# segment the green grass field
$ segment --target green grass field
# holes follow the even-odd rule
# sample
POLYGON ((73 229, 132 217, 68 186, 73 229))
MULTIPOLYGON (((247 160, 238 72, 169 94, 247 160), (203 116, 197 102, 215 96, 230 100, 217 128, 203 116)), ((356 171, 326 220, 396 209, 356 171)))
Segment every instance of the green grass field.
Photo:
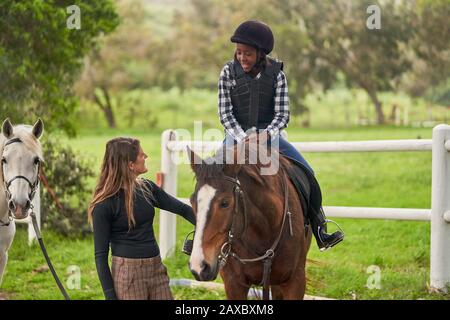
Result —
MULTIPOLYGON (((331 250, 321 254, 314 242, 308 255, 307 274, 308 279, 307 294, 338 299, 448 299, 449 295, 428 294, 429 270, 430 226, 428 222, 350 219, 336 219, 346 233, 346 240, 331 250), (380 267, 380 289, 367 288, 371 275, 368 268, 373 265, 380 267)), ((405 152, 401 153, 353 153, 341 154, 327 153, 303 154, 314 168, 322 189, 324 205, 413 208, 430 208, 431 190, 431 152, 405 152)), ((20 225, 14 242, 9 254, 9 261, 1 292, 10 299, 62 299, 50 272, 39 268, 46 264, 38 246, 27 247, 25 226, 20 225)), ((97 277, 93 254, 93 243, 91 235, 83 239, 67 239, 45 229, 43 235, 48 251, 57 271, 64 283, 69 279, 68 266, 79 266, 81 278, 80 289, 69 289, 69 295, 74 299, 103 299, 101 287, 97 277)), ((290 128, 288 132, 290 141, 324 141, 431 138, 432 130, 428 128, 361 127, 345 129, 302 129, 290 128)), ((148 164, 149 172, 146 176, 153 180, 160 166, 160 132, 101 130, 82 133, 77 139, 68 141, 75 149, 95 160, 97 170, 103 155, 105 143, 108 139, 120 135, 140 137, 144 149, 149 155, 148 164)), ((185 235, 192 229, 189 223, 177 217, 177 243, 175 256, 165 260, 171 279, 187 278, 194 279, 187 268, 188 258, 180 250, 185 235)), ((176 299, 225 299, 224 292, 174 287, 173 291, 176 299)), ((194 187, 193 175, 188 165, 179 165, 178 196, 188 198, 194 187)), ((158 224, 154 226, 158 234, 158 224)))

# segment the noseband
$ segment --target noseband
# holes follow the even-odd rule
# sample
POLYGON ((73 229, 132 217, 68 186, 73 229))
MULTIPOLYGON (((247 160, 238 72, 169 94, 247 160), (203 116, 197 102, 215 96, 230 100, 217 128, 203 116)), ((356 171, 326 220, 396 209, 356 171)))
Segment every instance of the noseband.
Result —
MULTIPOLYGON (((2 179, 4 183, 4 187, 7 200, 11 199, 12 195, 9 189, 13 181, 18 180, 16 179, 21 179, 25 180, 28 184, 30 188, 29 199, 31 203, 36 193, 39 184, 39 180, 40 162, 38 163, 38 167, 36 179, 33 184, 27 177, 21 175, 15 176, 6 182, 4 178, 3 162, 1 160, 1 171, 2 179)), ((22 143, 22 140, 19 138, 14 138, 7 141, 4 145, 4 147, 14 143, 22 143)), ((10 209, 9 212, 9 222, 5 223, 0 220, 0 226, 8 226, 12 220, 12 214, 10 209)))

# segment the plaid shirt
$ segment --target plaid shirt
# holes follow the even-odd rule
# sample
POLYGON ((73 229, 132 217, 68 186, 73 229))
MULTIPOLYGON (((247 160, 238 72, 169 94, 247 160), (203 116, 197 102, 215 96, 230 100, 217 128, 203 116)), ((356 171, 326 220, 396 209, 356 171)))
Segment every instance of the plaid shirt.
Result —
MULTIPOLYGON (((236 83, 235 79, 232 78, 228 64, 226 64, 220 74, 218 86, 218 111, 221 122, 225 129, 225 132, 239 142, 248 137, 237 121, 232 112, 233 106, 231 100, 231 89, 235 87, 236 83)), ((266 129, 272 137, 276 136, 282 129, 287 127, 290 115, 289 108, 289 101, 287 80, 284 72, 280 70, 275 81, 275 103, 274 107, 275 115, 270 125, 266 129)), ((260 74, 256 76, 259 78, 260 74)))

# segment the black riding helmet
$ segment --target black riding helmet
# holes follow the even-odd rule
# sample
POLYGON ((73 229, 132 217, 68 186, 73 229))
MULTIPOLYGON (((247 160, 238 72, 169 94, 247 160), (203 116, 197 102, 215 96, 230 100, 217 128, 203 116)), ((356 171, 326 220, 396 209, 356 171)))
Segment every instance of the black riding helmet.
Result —
POLYGON ((274 45, 274 37, 272 32, 269 26, 262 22, 254 20, 250 20, 240 24, 234 33, 230 40, 234 43, 241 43, 249 45, 264 52, 267 56, 273 49, 274 45))

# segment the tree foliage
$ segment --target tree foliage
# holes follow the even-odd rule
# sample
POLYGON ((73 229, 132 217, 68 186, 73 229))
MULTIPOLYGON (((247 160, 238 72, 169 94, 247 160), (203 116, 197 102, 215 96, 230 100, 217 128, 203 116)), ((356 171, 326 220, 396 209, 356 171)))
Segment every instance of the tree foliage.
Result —
POLYGON ((44 171, 49 186, 51 190, 46 189, 44 184, 41 184, 42 193, 41 202, 42 223, 45 228, 49 228, 65 235, 77 235, 84 234, 90 231, 87 221, 87 205, 90 201, 91 191, 88 187, 87 181, 94 177, 93 163, 82 157, 82 155, 72 150, 71 146, 64 146, 57 140, 49 136, 45 136, 43 143, 44 162, 42 170, 44 171))
POLYGON ((159 16, 153 9, 161 5, 160 1, 118 0, 122 24, 115 33, 106 38, 102 50, 92 54, 80 84, 87 89, 87 96, 101 106, 102 110, 112 110, 114 100, 119 105, 118 93, 123 90, 156 86, 167 90, 177 86, 181 91, 191 88, 205 88, 216 90, 219 73, 224 64, 233 57, 234 47, 229 38, 237 26, 244 20, 257 19, 265 21, 272 27, 275 37, 275 47, 272 55, 283 61, 288 80, 292 112, 296 114, 312 111, 305 103, 307 94, 321 89, 326 90, 337 84, 365 90, 374 105, 378 123, 383 123, 385 119, 380 93, 386 91, 404 90, 414 96, 435 96, 434 88, 446 83, 450 68, 449 47, 450 40, 448 22, 450 0, 377 1, 359 0, 323 0, 319 1, 297 0, 236 0, 232 1, 210 0, 184 0, 165 2, 166 11, 159 16), (366 23, 372 14, 366 10, 375 3, 380 9, 381 28, 370 30, 366 23))
POLYGON ((180 9, 173 21, 174 32, 167 38, 166 47, 168 53, 157 57, 161 68, 160 77, 156 83, 183 88, 199 86, 215 88, 219 72, 224 63, 232 58, 234 48, 229 39, 235 28, 246 19, 258 19, 267 22, 273 29, 275 36, 274 56, 284 61, 289 84, 292 110, 299 113, 309 110, 304 101, 305 95, 317 88, 328 89, 335 83, 338 74, 343 74, 347 86, 361 88, 367 92, 375 107, 378 123, 383 123, 385 119, 381 101, 378 97, 380 92, 397 90, 406 87, 399 84, 406 79, 411 79, 411 73, 417 61, 428 69, 418 69, 414 79, 421 79, 425 88, 445 80, 450 65, 448 54, 450 40, 448 22, 450 0, 384 1, 375 2, 367 0, 332 0, 310 1, 306 0, 226 1, 214 1, 190 0, 188 8, 180 9), (370 30, 365 23, 371 14, 367 8, 374 3, 380 8, 381 28, 370 30))
POLYGON ((428 100, 446 105, 450 105, 449 99, 450 93, 450 29, 448 21, 450 14, 450 0, 420 0, 410 10, 412 16, 411 21, 411 27, 413 34, 410 43, 410 47, 407 53, 409 58, 412 63, 412 67, 405 75, 402 80, 401 87, 414 97, 424 97, 428 100))
POLYGON ((121 22, 116 31, 102 39, 101 46, 95 48, 90 52, 85 61, 84 71, 76 85, 76 92, 85 99, 92 101, 98 106, 105 116, 109 127, 113 128, 117 126, 115 108, 119 108, 122 101, 116 98, 119 92, 140 88, 147 88, 151 83, 155 83, 159 75, 155 70, 155 66, 158 62, 159 57, 165 49, 160 43, 156 30, 156 26, 150 22, 142 0, 118 0, 117 9, 121 22))
POLYGON ((66 10, 74 2, 67 0, 24 0, 20 1, 9 0, 0 2, 0 77, 0 114, 9 116, 15 122, 27 122, 39 116, 45 120, 47 129, 60 128, 71 134, 76 133, 72 118, 77 102, 72 89, 73 83, 79 74, 81 68, 84 55, 94 47, 99 36, 112 31, 119 22, 111 0, 85 1, 77 1, 81 14, 81 29, 68 29, 66 22, 70 15, 66 10))

